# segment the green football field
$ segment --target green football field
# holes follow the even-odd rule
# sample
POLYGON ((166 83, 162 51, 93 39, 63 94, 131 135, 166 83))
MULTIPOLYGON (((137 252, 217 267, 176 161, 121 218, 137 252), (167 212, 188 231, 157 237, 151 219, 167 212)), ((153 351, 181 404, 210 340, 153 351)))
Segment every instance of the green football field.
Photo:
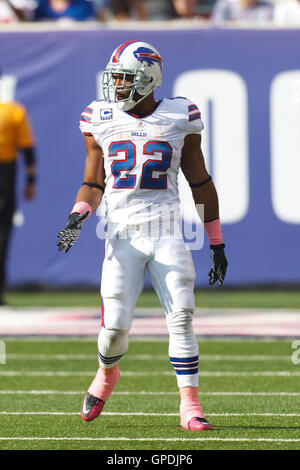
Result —
POLYGON ((160 450, 247 449, 300 449, 300 397, 299 384, 300 366, 291 362, 291 340, 204 339, 199 341, 200 366, 199 373, 200 392, 199 397, 207 418, 215 426, 213 431, 192 432, 181 430, 178 417, 179 401, 175 375, 168 361, 167 340, 131 340, 129 351, 120 363, 121 379, 107 403, 101 416, 91 423, 84 422, 79 415, 82 398, 92 379, 97 367, 96 350, 96 339, 6 339, 7 364, 0 365, 1 386, 0 435, 0 449, 120 449, 132 450, 151 449, 160 450))
MULTIPOLYGON (((66 450, 71 449, 120 450, 230 450, 243 449, 298 450, 300 446, 300 364, 292 363, 293 339, 215 338, 199 338, 199 398, 207 419, 213 424, 213 431, 193 432, 181 430, 179 420, 179 397, 175 375, 169 362, 167 339, 131 338, 128 352, 120 362, 121 378, 99 418, 90 423, 83 422, 79 413, 82 399, 97 370, 97 338, 6 337, 0 339, 6 343, 6 364, 0 364, 0 449, 66 450)), ((300 296, 298 292, 275 291, 266 292, 216 290, 196 292, 197 308, 241 308, 300 309, 300 296)), ((6 293, 6 301, 14 307, 47 306, 100 306, 98 293, 11 293, 6 293)), ((146 291, 139 300, 138 307, 159 307, 156 297, 146 291)))
MULTIPOLYGON (((213 287, 208 289, 195 291, 196 304, 197 308, 249 308, 296 309, 300 309, 300 290, 286 290, 282 289, 272 290, 228 290, 224 288, 213 287)), ((38 306, 57 307, 81 306, 88 307, 99 307, 100 301, 98 290, 90 292, 79 291, 29 292, 7 292, 4 297, 6 302, 13 307, 34 307, 38 306)), ((137 307, 160 307, 159 299, 153 291, 149 290, 142 293, 137 302, 137 307)))

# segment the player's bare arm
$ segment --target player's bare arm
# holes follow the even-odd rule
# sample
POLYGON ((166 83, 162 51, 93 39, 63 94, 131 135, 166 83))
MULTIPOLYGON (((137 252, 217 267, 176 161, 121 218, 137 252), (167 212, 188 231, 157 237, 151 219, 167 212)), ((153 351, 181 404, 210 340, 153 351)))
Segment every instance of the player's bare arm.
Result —
POLYGON ((204 222, 208 222, 219 218, 219 211, 218 196, 214 184, 209 175, 206 169, 203 154, 201 148, 201 134, 190 134, 185 137, 182 153, 181 168, 186 178, 190 185, 195 203, 196 204, 204 204, 204 222))
POLYGON ((86 149, 86 156, 83 183, 77 194, 74 207, 68 219, 68 224, 58 235, 59 239, 58 244, 59 251, 64 250, 65 254, 73 245, 79 236, 82 226, 82 222, 94 212, 100 204, 104 190, 104 182, 105 176, 103 162, 103 153, 101 148, 97 143, 92 135, 84 135, 84 141, 86 149))
MULTIPOLYGON (((203 154, 201 148, 201 135, 195 134, 190 134, 185 137, 184 144, 182 151, 181 168, 191 188, 195 204, 204 204, 204 224, 210 243, 210 254, 212 261, 212 267, 209 273, 209 281, 211 285, 218 281, 220 287, 222 286, 226 273, 228 263, 224 251, 225 246, 223 242, 220 222, 219 217, 219 208, 217 191, 211 178, 206 169, 203 154)), ((202 212, 198 211, 199 216, 202 217, 202 212)))
POLYGON ((86 150, 86 155, 83 184, 78 191, 75 202, 76 203, 83 201, 87 202, 91 207, 93 212, 97 209, 101 201, 103 194, 102 187, 104 191, 104 184, 105 176, 103 163, 103 153, 101 148, 92 135, 84 135, 84 142, 86 150))

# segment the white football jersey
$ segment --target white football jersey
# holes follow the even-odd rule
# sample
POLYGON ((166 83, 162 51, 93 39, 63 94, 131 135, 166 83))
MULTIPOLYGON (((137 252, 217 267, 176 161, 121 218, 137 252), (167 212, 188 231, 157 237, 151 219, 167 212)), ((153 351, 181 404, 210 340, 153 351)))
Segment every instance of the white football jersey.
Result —
POLYGON ((105 189, 104 198, 106 206, 106 218, 108 222, 127 225, 145 223, 160 217, 168 210, 179 211, 178 174, 181 158, 181 153, 185 136, 189 134, 200 134, 204 127, 198 107, 186 98, 178 97, 171 99, 163 98, 153 113, 141 118, 129 112, 121 111, 115 103, 110 103, 100 100, 94 101, 81 113, 80 128, 83 134, 92 134, 104 153, 105 183, 105 189))

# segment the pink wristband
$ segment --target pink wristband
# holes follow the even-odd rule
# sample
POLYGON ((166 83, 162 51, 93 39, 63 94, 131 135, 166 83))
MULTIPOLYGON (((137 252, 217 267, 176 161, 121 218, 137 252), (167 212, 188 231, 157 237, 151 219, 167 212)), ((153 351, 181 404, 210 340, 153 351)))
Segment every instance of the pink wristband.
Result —
POLYGON ((88 203, 84 201, 76 202, 71 212, 72 213, 77 212, 81 214, 84 214, 85 212, 89 211, 89 214, 87 218, 91 215, 93 211, 92 208, 88 203))
POLYGON ((223 243, 222 233, 220 221, 221 220, 217 219, 210 222, 205 222, 204 225, 210 244, 211 245, 218 245, 223 243))

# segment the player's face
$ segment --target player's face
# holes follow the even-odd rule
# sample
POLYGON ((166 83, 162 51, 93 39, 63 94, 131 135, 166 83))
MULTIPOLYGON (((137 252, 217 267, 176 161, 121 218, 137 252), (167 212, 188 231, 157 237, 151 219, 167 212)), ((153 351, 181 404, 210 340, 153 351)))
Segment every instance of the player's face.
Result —
POLYGON ((130 74, 123 74, 113 73, 112 76, 114 83, 115 87, 116 86, 121 88, 117 88, 116 92, 116 96, 118 100, 122 100, 128 98, 130 94, 131 90, 131 86, 134 80, 134 75, 130 74))

